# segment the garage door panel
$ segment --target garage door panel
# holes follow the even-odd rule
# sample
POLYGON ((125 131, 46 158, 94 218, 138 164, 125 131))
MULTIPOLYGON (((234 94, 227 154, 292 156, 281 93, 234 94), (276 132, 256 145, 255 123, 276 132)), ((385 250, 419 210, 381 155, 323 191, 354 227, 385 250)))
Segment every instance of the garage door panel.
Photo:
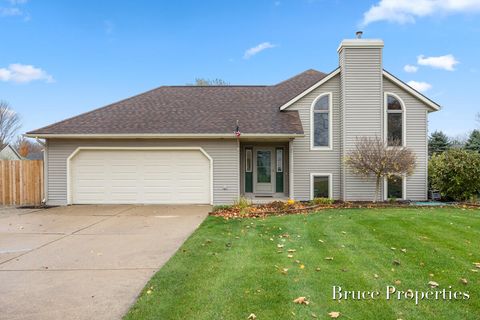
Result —
POLYGON ((210 162, 204 154, 197 150, 82 150, 70 161, 72 203, 203 203, 210 203, 210 162))

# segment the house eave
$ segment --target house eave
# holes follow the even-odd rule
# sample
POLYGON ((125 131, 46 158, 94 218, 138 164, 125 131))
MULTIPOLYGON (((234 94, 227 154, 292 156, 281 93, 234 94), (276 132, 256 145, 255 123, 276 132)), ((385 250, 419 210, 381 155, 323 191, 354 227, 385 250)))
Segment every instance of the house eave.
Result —
MULTIPOLYGON (((233 134, 68 134, 26 133, 25 136, 30 138, 59 139, 237 139, 236 135, 232 133, 233 134)), ((242 133, 239 139, 246 138, 270 138, 274 139, 283 138, 292 138, 303 137, 305 134, 295 133, 242 133)))

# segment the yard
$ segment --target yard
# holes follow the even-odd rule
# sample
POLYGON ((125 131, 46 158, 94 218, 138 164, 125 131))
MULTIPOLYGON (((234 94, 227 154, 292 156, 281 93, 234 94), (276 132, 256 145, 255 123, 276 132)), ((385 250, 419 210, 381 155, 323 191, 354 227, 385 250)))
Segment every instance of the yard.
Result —
POLYGON ((264 219, 240 219, 226 220, 220 217, 209 217, 176 254, 149 282, 136 303, 125 317, 129 319, 287 319, 330 319, 329 312, 340 312, 340 319, 478 319, 480 315, 480 265, 476 265, 480 260, 480 210, 457 208, 380 208, 376 209, 329 209, 312 214, 269 217, 264 219), (442 294, 438 300, 420 300, 417 306, 412 299, 386 299, 386 288, 389 284, 399 291, 412 290, 422 292, 447 290, 467 292, 471 298, 445 301, 442 294), (374 300, 351 300, 333 301, 332 286, 341 286, 343 290, 378 290, 381 294, 374 300), (308 304, 297 304, 292 301, 299 297, 306 297, 308 304))

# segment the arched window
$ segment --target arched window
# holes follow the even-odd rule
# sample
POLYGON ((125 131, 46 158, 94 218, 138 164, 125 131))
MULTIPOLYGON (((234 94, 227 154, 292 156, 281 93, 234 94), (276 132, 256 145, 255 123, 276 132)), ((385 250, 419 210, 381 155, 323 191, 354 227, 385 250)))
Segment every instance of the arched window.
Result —
POLYGON ((331 103, 332 105, 331 93, 321 94, 312 104, 311 125, 311 145, 312 149, 331 149, 331 103))
POLYGON ((386 137, 388 146, 402 146, 405 144, 404 137, 404 121, 405 113, 404 115, 403 105, 400 99, 392 94, 386 94, 386 137))

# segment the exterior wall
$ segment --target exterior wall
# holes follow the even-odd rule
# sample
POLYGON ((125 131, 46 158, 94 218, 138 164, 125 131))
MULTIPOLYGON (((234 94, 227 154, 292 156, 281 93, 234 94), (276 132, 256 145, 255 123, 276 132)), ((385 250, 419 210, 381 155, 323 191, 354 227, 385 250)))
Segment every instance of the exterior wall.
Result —
MULTIPOLYGON (((382 47, 345 47, 340 50, 342 99, 342 112, 344 116, 342 125, 343 133, 343 147, 342 152, 344 156, 354 149, 357 137, 361 136, 378 137, 383 137, 383 97, 382 80, 383 76, 382 61, 382 47)), ((375 179, 366 179, 354 174, 344 164, 343 199, 347 201, 352 200, 358 201, 362 200, 371 201, 375 192, 375 179)))
POLYGON ((0 160, 21 160, 21 159, 11 148, 11 146, 7 145, 5 148, 0 151, 0 160))
POLYGON ((334 199, 340 199, 341 195, 341 178, 340 174, 341 166, 340 147, 341 143, 340 126, 340 76, 337 75, 296 102, 286 110, 291 111, 298 111, 301 120, 305 135, 304 137, 294 139, 291 144, 293 149, 293 197, 297 200, 309 200, 311 191, 310 178, 310 173, 328 173, 332 174, 332 184, 333 188, 332 193, 334 199), (314 100, 321 94, 332 91, 332 127, 333 131, 332 142, 332 150, 310 150, 310 116, 311 106, 314 100))
POLYGON ((416 168, 412 176, 407 177, 406 186, 406 199, 413 200, 423 200, 427 199, 427 184, 428 176, 427 172, 428 168, 427 133, 428 124, 427 113, 427 108, 425 104, 390 81, 384 78, 383 83, 384 92, 390 92, 395 94, 401 98, 405 106, 406 120, 406 147, 410 148, 415 153, 417 160, 416 168))
POLYGON ((239 197, 239 174, 240 170, 239 157, 239 144, 236 139, 196 140, 177 140, 173 139, 167 140, 154 139, 108 140, 96 139, 84 140, 78 139, 74 140, 66 139, 48 139, 45 158, 46 160, 46 175, 47 204, 52 205, 67 205, 67 158, 79 147, 97 147, 101 146, 110 147, 176 147, 187 146, 201 147, 213 158, 213 200, 214 204, 230 204, 239 197))

